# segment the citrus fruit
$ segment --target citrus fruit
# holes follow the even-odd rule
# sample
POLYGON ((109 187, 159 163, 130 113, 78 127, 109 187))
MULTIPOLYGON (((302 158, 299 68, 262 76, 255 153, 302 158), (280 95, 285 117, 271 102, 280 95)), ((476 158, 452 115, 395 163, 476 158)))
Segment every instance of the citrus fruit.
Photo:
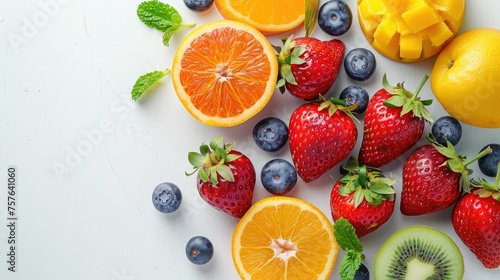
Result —
POLYGON ((226 127, 241 124, 262 110, 271 98, 276 85, 278 66, 275 51, 265 36, 256 29, 247 24, 229 20, 217 20, 200 26, 187 35, 177 49, 172 66, 172 80, 176 94, 189 113, 204 124, 226 127))
POLYGON ((297 198, 278 196, 273 196, 261 200, 255 203, 240 220, 234 230, 232 240, 232 255, 234 264, 239 274, 242 279, 328 279, 333 269, 338 253, 338 245, 334 236, 332 224, 320 209, 309 203, 297 198))
POLYGON ((395 61, 408 62, 415 62, 424 60, 437 55, 447 43, 451 41, 460 28, 463 20, 465 8, 465 0, 407 0, 403 1, 379 0, 358 0, 358 17, 361 28, 365 36, 373 47, 381 54, 395 61))
POLYGON ((437 57, 430 75, 431 88, 436 98, 450 115, 463 122, 473 126, 487 128, 500 128, 500 115, 497 110, 500 106, 500 69, 498 65, 500 58, 500 30, 489 28, 477 28, 468 31, 458 36, 445 47, 437 57))
POLYGON ((282 33, 294 29, 304 22, 305 14, 305 0, 290 0, 286 1, 270 0, 215 0, 215 5, 222 16, 227 19, 240 21, 252 25, 266 35, 282 33))

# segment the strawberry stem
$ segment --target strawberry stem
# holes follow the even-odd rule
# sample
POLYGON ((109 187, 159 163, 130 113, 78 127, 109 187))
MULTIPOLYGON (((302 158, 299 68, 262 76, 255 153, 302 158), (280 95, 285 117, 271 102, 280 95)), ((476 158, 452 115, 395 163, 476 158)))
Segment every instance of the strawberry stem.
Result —
POLYGON ((497 165, 498 169, 497 167, 497 172, 495 180, 494 185, 498 191, 500 188, 500 161, 497 165))
POLYGON ((427 75, 425 75, 418 86, 414 93, 414 94, 412 98, 412 100, 416 100, 419 93, 429 78, 429 76, 427 75))
POLYGON ((474 162, 480 158, 492 152, 493 151, 491 147, 488 146, 488 147, 475 156, 469 160, 468 160, 463 163, 464 167, 466 167, 473 162, 474 162))

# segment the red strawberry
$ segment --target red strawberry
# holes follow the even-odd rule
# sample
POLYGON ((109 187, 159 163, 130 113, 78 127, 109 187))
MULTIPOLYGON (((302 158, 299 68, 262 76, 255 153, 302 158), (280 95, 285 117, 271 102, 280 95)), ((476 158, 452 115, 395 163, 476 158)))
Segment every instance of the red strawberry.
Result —
POLYGON ((402 173, 402 180, 403 178, 401 197, 400 210, 405 215, 419 215, 431 213, 443 210, 453 205, 459 200, 463 190, 470 191, 470 184, 468 176, 471 171, 467 168, 468 165, 491 151, 486 149, 470 160, 465 161, 463 156, 457 155, 453 145, 449 141, 446 147, 439 144, 433 139, 428 137, 432 144, 422 146, 413 151, 405 162, 402 173))
POLYGON ((374 168, 370 168, 365 165, 359 167, 357 161, 351 157, 345 168, 341 167, 341 173, 344 174, 334 185, 330 197, 330 204, 332 217, 335 222, 342 217, 348 220, 352 224, 355 229, 357 236, 361 237, 375 230, 388 221, 394 211, 395 203, 395 192, 392 186, 397 180, 385 177, 380 170, 374 168))
POLYGON ((256 177, 254 168, 250 159, 240 152, 232 149, 235 143, 224 144, 222 137, 217 137, 210 142, 210 145, 202 145, 200 148, 200 153, 192 152, 188 154, 189 161, 193 166, 195 170, 191 173, 186 173, 186 175, 191 175, 197 172, 197 186, 200 196, 208 203, 215 208, 237 218, 241 218, 251 206, 256 177))
POLYGON ((426 75, 414 94, 408 91, 404 87, 402 82, 393 88, 387 81, 385 74, 383 80, 383 89, 379 90, 370 100, 365 113, 363 138, 359 154, 359 159, 360 163, 375 167, 380 167, 394 160, 412 147, 420 139, 423 134, 425 124, 425 120, 432 122, 432 117, 424 106, 432 104, 432 100, 425 100, 421 101, 418 94, 428 78, 426 75))
POLYGON ((311 182, 317 179, 346 157, 351 152, 355 145, 357 138, 357 129, 350 112, 356 106, 345 107, 345 101, 333 98, 324 101, 304 104, 298 107, 291 115, 289 126, 289 145, 292 159, 298 175, 306 182, 311 182))
POLYGON ((309 100, 317 99, 320 94, 326 94, 335 82, 344 56, 345 46, 342 41, 335 39, 328 41, 324 41, 311 37, 303 37, 292 40, 292 35, 284 42, 284 46, 277 57, 280 64, 280 79, 277 85, 283 93, 285 87, 292 95, 302 99, 309 100))
POLYGON ((464 243, 486 268, 494 269, 500 267, 500 192, 499 188, 500 176, 500 164, 499 166, 497 177, 494 184, 491 184, 482 179, 480 183, 480 188, 463 196, 453 209, 452 218, 452 225, 457 234, 464 243))

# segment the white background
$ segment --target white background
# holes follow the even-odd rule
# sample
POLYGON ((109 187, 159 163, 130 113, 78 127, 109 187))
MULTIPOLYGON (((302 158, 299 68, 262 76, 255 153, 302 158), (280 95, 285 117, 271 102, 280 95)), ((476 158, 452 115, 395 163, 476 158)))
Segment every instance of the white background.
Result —
MULTIPOLYGON (((185 177, 183 172, 192 170, 186 158, 189 151, 195 151, 201 143, 220 135, 237 142, 236 148, 251 157, 258 175, 264 163, 273 158, 280 157, 290 160, 288 146, 273 154, 262 151, 253 142, 251 131, 257 121, 268 116, 276 116, 287 121, 292 111, 303 102, 289 95, 276 93, 265 110, 244 124, 233 128, 218 128, 202 125, 191 117, 177 99, 169 75, 142 103, 131 102, 130 91, 137 77, 149 71, 171 68, 173 54, 180 41, 190 30, 183 30, 174 35, 169 48, 163 45, 161 33, 145 26, 136 16, 136 8, 141 1, 95 0, 36 0, 0 1, 0 279, 93 279, 114 280, 137 279, 238 279, 230 254, 230 240, 237 219, 213 209, 200 199, 195 186, 195 177, 185 177), (8 229, 7 224, 7 169, 11 164, 18 168, 17 203, 17 252, 16 273, 7 272, 8 229), (183 190, 184 201, 179 211, 171 215, 164 215, 155 210, 151 202, 152 189, 158 184, 167 181, 174 182, 183 190), (186 258, 184 248, 188 239, 196 235, 203 235, 211 239, 215 247, 215 256, 209 264, 202 266, 192 265, 186 258)), ((466 270, 464 279, 498 279, 499 270, 487 270, 461 242, 451 227, 450 218, 451 209, 439 213, 416 217, 402 217, 398 204, 394 216, 376 232, 362 238, 369 268, 379 247, 388 236, 403 226, 422 224, 437 227, 448 234, 456 241, 464 256, 466 270)), ((400 64, 376 54, 378 65, 376 73, 367 83, 359 83, 372 94, 381 87, 381 77, 386 72, 392 85, 404 80, 407 89, 414 89, 425 74, 429 74, 434 60, 413 64, 400 64)), ((307 185, 300 180, 291 195, 314 203, 329 217, 329 192, 338 173, 337 166, 319 180, 307 185)), ((496 0, 467 1, 466 13, 461 32, 483 26, 500 28, 498 13, 500 6, 496 0)), ((500 143, 499 130, 480 129, 463 124, 463 137, 457 148, 460 153, 472 156, 489 143, 500 143)), ((221 17, 215 7, 203 14, 191 13, 180 0, 170 0, 169 4, 177 8, 186 23, 194 22, 198 25, 221 17)), ((363 37, 355 14, 351 31, 339 38, 345 42, 348 51, 355 47, 371 48, 363 37)), ((408 153, 382 169, 400 180, 401 166, 408 153)), ((336 95, 346 86, 352 83, 342 69, 330 95, 336 95)), ((263 188, 258 177, 253 201, 270 195, 263 188)), ((429 109, 436 119, 445 113, 437 100, 429 109)), ((422 97, 433 97, 428 82, 423 89, 422 97)), ((317 28, 314 37, 330 38, 317 28)), ((475 176, 481 175, 476 163, 472 163, 475 176)), ((279 44, 279 36, 269 38, 273 44, 279 44)), ((348 0, 354 11, 357 1, 348 0)), ((295 36, 303 35, 303 29, 298 28, 295 36)), ((336 269, 330 279, 339 279, 336 269)), ((357 155, 361 134, 353 154, 357 155)), ((399 193, 401 185, 400 181, 395 186, 399 193)))

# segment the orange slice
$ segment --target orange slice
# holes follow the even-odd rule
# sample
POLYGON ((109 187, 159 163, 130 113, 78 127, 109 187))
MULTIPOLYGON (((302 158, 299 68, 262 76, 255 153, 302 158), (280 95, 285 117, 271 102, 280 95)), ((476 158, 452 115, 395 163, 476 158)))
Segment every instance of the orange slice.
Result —
POLYGON ((247 23, 255 27, 266 35, 282 33, 294 29, 303 23, 305 15, 305 0, 290 0, 286 1, 278 0, 215 0, 215 4, 222 16, 227 19, 235 20, 247 23))
POLYGON ((280 196, 275 196, 262 199, 254 204, 239 221, 233 233, 232 242, 232 258, 238 273, 242 279, 328 279, 334 267, 337 257, 339 248, 334 236, 332 224, 320 209, 310 203, 296 198, 280 196))
POLYGON ((178 97, 190 114, 203 123, 210 125, 227 127, 241 124, 262 110, 271 98, 275 88, 278 72, 278 64, 274 49, 265 36, 256 29, 247 24, 235 21, 225 20, 218 20, 200 26, 194 30, 182 41, 177 50, 173 61, 172 72, 173 85, 178 97))

